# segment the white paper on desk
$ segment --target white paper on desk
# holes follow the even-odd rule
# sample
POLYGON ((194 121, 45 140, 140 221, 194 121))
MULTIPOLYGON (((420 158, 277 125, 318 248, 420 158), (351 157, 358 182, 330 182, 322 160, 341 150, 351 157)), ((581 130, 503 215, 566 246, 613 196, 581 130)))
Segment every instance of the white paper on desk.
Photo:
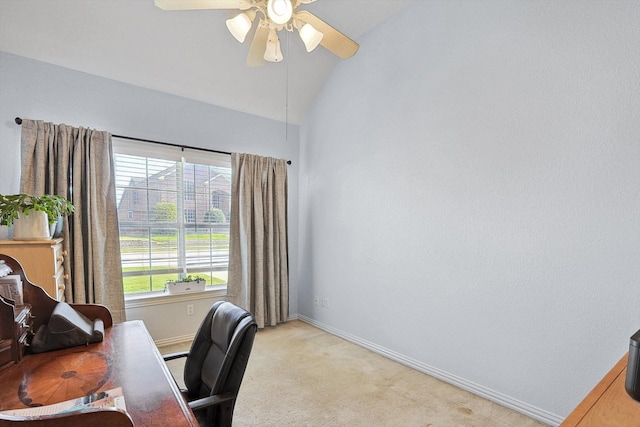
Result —
POLYGON ((7 275, 7 276, 0 278, 0 296, 13 300, 17 306, 23 306, 23 288, 21 278, 19 275, 7 275))
POLYGON ((13 301, 18 307, 22 306, 22 280, 20 280, 20 276, 14 275, 6 276, 0 279, 0 296, 6 299, 7 298, 13 301))
POLYGON ((41 406, 2 411, 1 413, 13 416, 18 416, 22 417, 27 416, 31 417, 36 416, 51 415, 63 413, 68 413, 78 411, 83 409, 96 407, 101 408, 112 407, 126 411, 126 407, 121 387, 117 388, 74 399, 69 400, 55 404, 41 406))
POLYGON ((12 268, 6 264, 4 260, 0 260, 0 277, 3 277, 11 273, 12 272, 12 268))

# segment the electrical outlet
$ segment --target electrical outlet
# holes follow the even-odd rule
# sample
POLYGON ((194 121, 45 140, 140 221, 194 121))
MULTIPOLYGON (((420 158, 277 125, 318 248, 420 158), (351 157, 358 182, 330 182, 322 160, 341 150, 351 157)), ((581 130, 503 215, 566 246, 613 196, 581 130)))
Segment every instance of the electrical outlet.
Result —
POLYGON ((315 296, 314 299, 315 306, 326 308, 330 307, 329 306, 329 299, 324 297, 315 296))
POLYGON ((192 304, 188 304, 187 307, 187 315, 193 315, 194 313, 194 305, 192 304))

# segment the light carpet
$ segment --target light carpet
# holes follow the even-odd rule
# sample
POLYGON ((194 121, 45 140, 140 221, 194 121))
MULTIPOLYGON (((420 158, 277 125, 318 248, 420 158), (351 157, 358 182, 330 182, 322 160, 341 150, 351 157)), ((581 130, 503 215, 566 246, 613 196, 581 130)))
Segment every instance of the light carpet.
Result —
MULTIPOLYGON (((319 329, 302 321, 294 320, 276 327, 258 330, 234 412, 233 425, 238 427, 299 426, 345 426, 495 427, 532 427, 545 425, 526 416, 398 363, 319 329)), ((169 366, 181 387, 183 361, 170 361, 169 366)), ((189 343, 159 348, 164 354, 189 348, 189 343)))

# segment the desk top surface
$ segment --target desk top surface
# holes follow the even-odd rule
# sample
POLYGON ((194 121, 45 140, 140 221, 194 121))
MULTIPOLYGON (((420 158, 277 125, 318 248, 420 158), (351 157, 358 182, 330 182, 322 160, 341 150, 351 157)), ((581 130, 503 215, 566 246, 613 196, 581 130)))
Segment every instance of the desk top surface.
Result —
POLYGON ((21 363, 0 371, 0 410, 23 408, 31 406, 51 404, 122 386, 127 410, 136 426, 155 426, 159 425, 184 426, 198 426, 197 421, 182 396, 143 322, 139 321, 130 321, 117 324, 105 330, 105 340, 100 343, 50 352, 25 356, 21 363))
POLYGON ((637 427, 640 422, 640 403, 631 398, 625 390, 626 368, 629 354, 625 354, 619 361, 605 376, 563 422, 560 427, 603 427, 607 426, 616 427, 637 427))

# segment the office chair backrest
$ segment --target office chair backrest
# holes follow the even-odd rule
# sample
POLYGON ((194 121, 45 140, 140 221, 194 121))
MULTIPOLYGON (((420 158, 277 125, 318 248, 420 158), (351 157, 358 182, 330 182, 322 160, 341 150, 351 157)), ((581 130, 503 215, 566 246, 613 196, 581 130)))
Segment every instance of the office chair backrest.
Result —
POLYGON ((187 388, 189 399, 229 393, 237 394, 246 368, 257 328, 256 320, 249 312, 228 302, 218 302, 213 304, 200 327, 193 342, 185 364, 184 379, 187 388))

